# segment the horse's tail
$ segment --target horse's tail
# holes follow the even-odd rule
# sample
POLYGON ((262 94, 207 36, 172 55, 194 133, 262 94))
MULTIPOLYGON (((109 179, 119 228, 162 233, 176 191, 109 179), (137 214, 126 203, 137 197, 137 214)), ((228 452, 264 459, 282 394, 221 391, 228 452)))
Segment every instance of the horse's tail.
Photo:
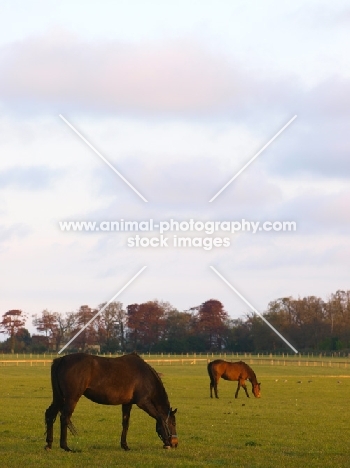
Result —
POLYGON ((210 378, 211 383, 213 386, 215 382, 212 370, 213 361, 212 361, 208 363, 207 368, 208 373, 210 378))
MULTIPOLYGON (((58 371, 63 361, 63 356, 58 358, 54 359, 51 367, 51 382, 53 394, 53 400, 57 405, 59 409, 59 413, 61 413, 61 409, 64 403, 65 399, 64 395, 60 386, 59 379, 58 371)), ((68 423, 68 427, 70 431, 73 435, 77 435, 77 430, 70 420, 68 423)))
POLYGON ((58 413, 59 413, 64 401, 63 396, 60 390, 58 382, 57 374, 57 370, 60 364, 60 359, 62 358, 58 358, 53 360, 51 367, 51 379, 52 395, 53 393, 52 399, 52 403, 45 413, 45 427, 46 429, 45 434, 49 433, 48 432, 48 425, 53 425, 56 419, 58 413))
POLYGON ((53 401, 59 405, 60 408, 64 402, 64 397, 61 389, 59 383, 58 374, 58 370, 62 362, 62 357, 53 360, 53 362, 51 366, 51 381, 53 396, 53 401))

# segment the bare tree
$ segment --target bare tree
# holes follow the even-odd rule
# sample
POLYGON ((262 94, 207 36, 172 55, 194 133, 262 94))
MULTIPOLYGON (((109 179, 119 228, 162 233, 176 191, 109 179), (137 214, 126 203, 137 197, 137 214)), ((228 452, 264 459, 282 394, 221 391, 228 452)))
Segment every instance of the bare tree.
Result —
MULTIPOLYGON (((97 331, 99 344, 106 347, 106 351, 116 347, 124 351, 125 347, 125 331, 126 313, 123 309, 123 304, 119 302, 112 302, 105 308, 103 312, 96 317, 95 322, 95 327, 97 331)), ((98 310, 101 310, 107 303, 103 303, 98 306, 98 310)))
POLYGON ((87 305, 82 305, 79 309, 73 316, 75 320, 72 328, 71 335, 75 335, 78 331, 83 330, 76 338, 74 342, 74 346, 83 351, 86 351, 89 346, 97 344, 97 333, 93 322, 87 325, 91 318, 95 315, 97 311, 92 309, 87 305))

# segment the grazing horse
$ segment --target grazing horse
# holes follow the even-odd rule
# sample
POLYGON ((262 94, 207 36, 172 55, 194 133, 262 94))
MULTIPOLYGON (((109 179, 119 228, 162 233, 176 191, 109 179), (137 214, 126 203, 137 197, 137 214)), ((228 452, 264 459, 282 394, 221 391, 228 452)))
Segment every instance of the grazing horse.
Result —
POLYGON ((107 405, 122 405, 122 423, 121 446, 124 450, 129 450, 126 440, 132 406, 134 403, 156 420, 156 431, 163 443, 163 448, 177 447, 178 442, 176 432, 175 410, 171 408, 166 391, 161 380, 156 371, 135 353, 116 358, 99 357, 82 353, 77 353, 54 359, 51 369, 51 379, 53 395, 52 403, 45 412, 47 450, 51 449, 53 440, 53 427, 57 414, 60 413, 61 432, 60 437, 60 447, 66 451, 71 451, 67 445, 67 427, 74 435, 76 431, 70 419, 77 403, 82 395, 96 403, 107 405))
POLYGON ((218 399, 218 390, 217 388, 220 377, 225 380, 238 381, 238 386, 234 396, 237 398, 241 386, 244 389, 247 397, 249 396, 245 383, 248 379, 252 384, 252 392, 256 398, 260 398, 260 383, 258 383, 254 372, 247 364, 242 361, 233 363, 222 360, 214 360, 208 364, 208 372, 210 379, 210 396, 212 399, 212 391, 214 388, 215 396, 218 399))

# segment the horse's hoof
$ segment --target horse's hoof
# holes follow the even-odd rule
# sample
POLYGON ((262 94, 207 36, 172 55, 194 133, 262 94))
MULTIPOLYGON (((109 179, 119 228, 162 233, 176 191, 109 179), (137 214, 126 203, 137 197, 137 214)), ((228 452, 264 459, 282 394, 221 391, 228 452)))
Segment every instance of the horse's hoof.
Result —
POLYGON ((73 450, 72 450, 67 446, 61 446, 62 449, 67 452, 73 452, 73 450))
POLYGON ((130 451, 130 448, 126 445, 121 445, 121 448, 125 450, 126 451, 130 451))
POLYGON ((169 445, 163 445, 163 448, 165 449, 169 449, 172 447, 169 445))
POLYGON ((48 446, 46 446, 43 448, 47 451, 51 451, 51 447, 47 445, 48 446))

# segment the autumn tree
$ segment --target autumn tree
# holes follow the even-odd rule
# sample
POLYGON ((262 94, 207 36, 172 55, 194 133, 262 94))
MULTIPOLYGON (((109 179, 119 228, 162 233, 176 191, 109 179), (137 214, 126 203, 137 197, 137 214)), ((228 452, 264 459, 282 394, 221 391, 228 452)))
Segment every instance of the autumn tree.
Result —
POLYGON ((57 316, 60 314, 53 312, 51 312, 46 309, 42 311, 41 316, 38 316, 36 313, 33 317, 32 323, 36 328, 39 333, 44 333, 46 338, 51 341, 55 342, 58 331, 59 330, 58 325, 58 321, 57 316))
POLYGON ((10 345, 11 353, 14 353, 15 347, 15 338, 17 334, 24 326, 27 318, 25 314, 23 314, 22 310, 10 310, 2 315, 2 320, 0 323, 0 327, 2 333, 9 335, 10 339, 10 345))
POLYGON ((195 317, 195 327, 196 331, 205 341, 206 350, 216 351, 221 350, 224 345, 224 336, 227 329, 228 319, 229 318, 228 314, 224 309, 223 304, 219 301, 214 299, 210 299, 199 306, 191 308, 191 310, 197 310, 197 313, 195 317))
POLYGON ((140 328, 140 323, 142 319, 140 309, 140 305, 135 303, 127 306, 127 316, 128 340, 130 348, 134 350, 138 349, 141 343, 142 330, 140 328))
POLYGON ((164 323, 165 312, 167 305, 156 300, 140 304, 132 304, 127 307, 127 325, 129 332, 129 337, 131 345, 134 349, 141 349, 149 352, 152 348, 158 344, 162 337, 164 332, 164 323))

